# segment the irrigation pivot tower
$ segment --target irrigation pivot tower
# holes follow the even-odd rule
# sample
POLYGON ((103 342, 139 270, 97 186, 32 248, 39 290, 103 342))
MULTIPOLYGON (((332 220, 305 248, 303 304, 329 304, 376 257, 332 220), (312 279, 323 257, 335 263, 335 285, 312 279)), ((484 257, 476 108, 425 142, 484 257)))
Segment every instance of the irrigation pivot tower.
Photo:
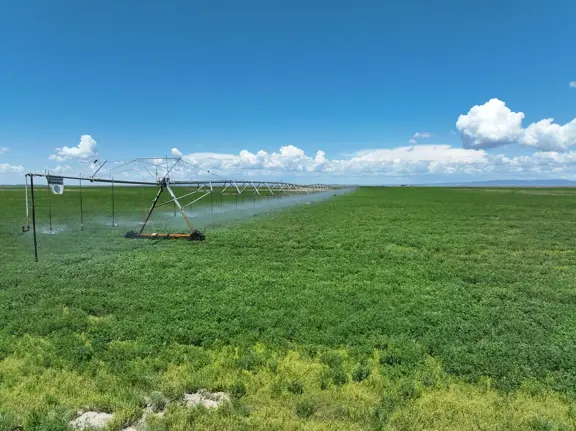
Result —
MULTIPOLYGON (((80 209, 81 231, 84 227, 82 196, 82 182, 112 184, 112 225, 115 226, 114 217, 114 185, 155 186, 157 190, 138 232, 131 232, 125 235, 130 238, 184 238, 192 240, 201 240, 205 238, 203 233, 195 229, 185 209, 202 200, 212 196, 215 190, 219 191, 222 200, 222 195, 235 195, 236 199, 245 195, 278 197, 288 194, 308 194, 344 188, 346 186, 319 184, 304 185, 278 181, 255 181, 223 179, 216 175, 214 180, 184 181, 171 179, 170 174, 182 160, 181 158, 161 158, 135 159, 120 166, 124 166, 136 163, 147 164, 144 169, 151 175, 149 168, 159 161, 166 162, 166 175, 158 176, 157 171, 153 181, 121 180, 115 179, 111 174, 109 178, 95 176, 108 161, 102 162, 92 176, 58 176, 52 175, 48 172, 40 173, 29 173, 25 174, 26 212, 26 225, 22 227, 22 232, 30 231, 30 215, 29 208, 31 207, 32 228, 33 232, 35 261, 38 261, 36 225, 36 208, 34 188, 34 178, 40 177, 45 178, 54 193, 62 193, 65 180, 74 180, 79 181, 80 189, 80 209), (175 216, 177 208, 188 227, 189 231, 185 233, 144 233, 153 212, 159 208, 169 204, 173 204, 175 216), (187 186, 190 191, 177 197, 175 186, 187 186), (161 202, 159 198, 168 193, 167 200, 161 202), (31 205, 29 205, 29 197, 28 188, 30 188, 30 195, 31 205), (152 159, 155 163, 147 163, 152 159)), ((50 200, 49 201, 49 210, 50 232, 52 229, 52 218, 50 200)))

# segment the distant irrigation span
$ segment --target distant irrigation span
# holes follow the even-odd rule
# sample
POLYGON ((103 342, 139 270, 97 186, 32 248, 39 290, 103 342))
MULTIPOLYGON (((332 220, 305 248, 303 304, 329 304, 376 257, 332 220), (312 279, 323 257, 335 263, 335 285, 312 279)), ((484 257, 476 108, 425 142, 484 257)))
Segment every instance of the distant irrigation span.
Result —
POLYGON ((48 212, 49 232, 52 233, 52 194, 64 194, 65 181, 77 181, 79 196, 77 207, 80 223, 80 230, 84 230, 83 184, 110 184, 111 216, 111 225, 115 226, 116 209, 115 185, 128 186, 155 187, 157 191, 145 212, 144 207, 144 195, 142 191, 142 212, 143 218, 137 231, 132 231, 126 234, 126 238, 162 238, 171 239, 182 238, 192 240, 203 240, 206 236, 193 225, 190 214, 187 209, 204 201, 205 206, 209 206, 209 211, 214 215, 214 208, 219 204, 222 212, 224 197, 235 200, 235 208, 238 209, 239 198, 244 203, 245 196, 253 199, 256 208, 256 198, 279 198, 298 195, 303 196, 354 188, 352 186, 321 184, 298 184, 280 181, 235 180, 216 178, 212 180, 172 180, 169 175, 182 159, 156 159, 134 159, 137 160, 159 160, 166 163, 166 173, 162 177, 157 174, 154 181, 115 179, 111 173, 108 178, 96 175, 107 162, 101 163, 94 175, 88 177, 84 176, 52 175, 47 171, 43 173, 29 173, 25 174, 26 224, 21 227, 23 232, 33 231, 34 259, 38 263, 37 218, 36 220, 37 202, 34 178, 45 178, 48 185, 48 212), (172 204, 174 217, 179 212, 188 227, 188 232, 175 232, 159 233, 146 231, 152 214, 160 208, 172 204), (220 202, 215 202, 214 195, 220 197, 220 202), (174 161, 171 167, 168 160, 174 161))

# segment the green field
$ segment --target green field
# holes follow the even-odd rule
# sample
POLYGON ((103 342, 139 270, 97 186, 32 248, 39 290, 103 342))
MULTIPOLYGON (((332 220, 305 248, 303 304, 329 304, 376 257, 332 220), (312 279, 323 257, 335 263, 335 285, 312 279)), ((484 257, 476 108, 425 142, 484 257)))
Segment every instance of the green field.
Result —
MULTIPOLYGON (((365 188, 310 205, 301 205, 208 230, 206 242, 125 240, 122 235, 140 215, 140 188, 116 188, 119 227, 106 227, 110 212, 109 189, 85 190, 86 231, 79 232, 77 194, 72 187, 63 195, 51 197, 57 235, 39 234, 40 262, 34 265, 31 233, 18 233, 24 214, 23 190, 1 189, 0 206, 0 430, 64 430, 79 409, 114 413, 111 429, 121 429, 138 421, 149 396, 168 398, 166 414, 148 419, 148 429, 249 430, 570 430, 576 428, 576 189, 499 189, 365 188), (180 402, 184 394, 200 389, 229 392, 233 402, 216 410, 186 407, 180 402)), ((39 229, 46 229, 46 188, 38 192, 39 229)))

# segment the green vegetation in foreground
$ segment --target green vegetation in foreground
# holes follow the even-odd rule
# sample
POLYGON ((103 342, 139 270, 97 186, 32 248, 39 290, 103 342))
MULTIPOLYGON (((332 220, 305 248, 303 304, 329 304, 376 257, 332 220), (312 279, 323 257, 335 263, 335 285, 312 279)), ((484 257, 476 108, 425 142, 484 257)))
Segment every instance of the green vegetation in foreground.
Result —
MULTIPOLYGON (((576 190, 502 189, 363 188, 354 193, 260 217, 211 231, 205 243, 169 241, 149 242, 123 240, 120 229, 76 231, 41 238, 41 262, 33 266, 30 234, 16 234, 23 209, 21 193, 0 191, 1 278, 0 303, 0 430, 62 430, 78 408, 114 412, 113 430, 138 421, 147 396, 170 400, 165 416, 149 420, 150 429, 297 429, 328 430, 403 429, 576 430, 576 228, 576 190), (183 394, 200 388, 230 392, 233 403, 215 411, 179 406, 183 394)), ((128 211, 133 190, 117 188, 122 200, 119 211, 128 211)), ((95 213, 99 203, 105 209, 104 192, 95 192, 89 205, 95 213)), ((75 217, 56 196, 60 218, 75 217)), ((77 199, 70 192, 61 199, 77 199)))

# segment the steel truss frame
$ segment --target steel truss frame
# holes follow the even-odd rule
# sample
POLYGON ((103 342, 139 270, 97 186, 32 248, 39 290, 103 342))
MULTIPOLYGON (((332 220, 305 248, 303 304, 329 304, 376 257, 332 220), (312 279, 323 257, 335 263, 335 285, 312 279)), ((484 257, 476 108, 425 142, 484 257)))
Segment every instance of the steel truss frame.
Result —
MULTIPOLYGON (((248 196, 280 196, 288 194, 309 194, 351 187, 340 185, 318 184, 305 185, 278 181, 215 180, 185 181, 177 180, 173 181, 167 176, 176 164, 167 170, 168 174, 163 178, 153 181, 116 180, 112 177, 108 178, 56 175, 52 175, 48 172, 42 173, 25 173, 26 215, 26 225, 22 227, 22 232, 30 231, 30 224, 28 182, 30 182, 32 218, 32 224, 35 262, 38 262, 35 207, 34 178, 39 177, 48 179, 50 176, 62 178, 64 180, 78 180, 82 187, 82 181, 87 181, 91 183, 108 183, 112 185, 112 191, 115 184, 128 185, 157 186, 158 190, 144 219, 137 236, 150 237, 150 235, 143 233, 154 210, 162 206, 172 203, 180 212, 190 230, 190 234, 176 234, 168 237, 189 237, 196 231, 184 209, 212 195, 216 189, 220 191, 221 196, 225 195, 248 196), (175 194, 173 187, 186 186, 195 190, 186 193, 180 196, 175 194), (170 194, 168 200, 158 203, 159 199, 164 192, 170 194), (182 199, 192 197, 192 201, 182 204, 182 199)), ((83 230, 82 197, 80 192, 81 229, 83 230)), ((114 208, 114 194, 112 194, 112 208, 114 208)), ((112 215, 114 227, 114 209, 112 215)), ((51 209, 50 211, 50 226, 51 224, 51 209)))

